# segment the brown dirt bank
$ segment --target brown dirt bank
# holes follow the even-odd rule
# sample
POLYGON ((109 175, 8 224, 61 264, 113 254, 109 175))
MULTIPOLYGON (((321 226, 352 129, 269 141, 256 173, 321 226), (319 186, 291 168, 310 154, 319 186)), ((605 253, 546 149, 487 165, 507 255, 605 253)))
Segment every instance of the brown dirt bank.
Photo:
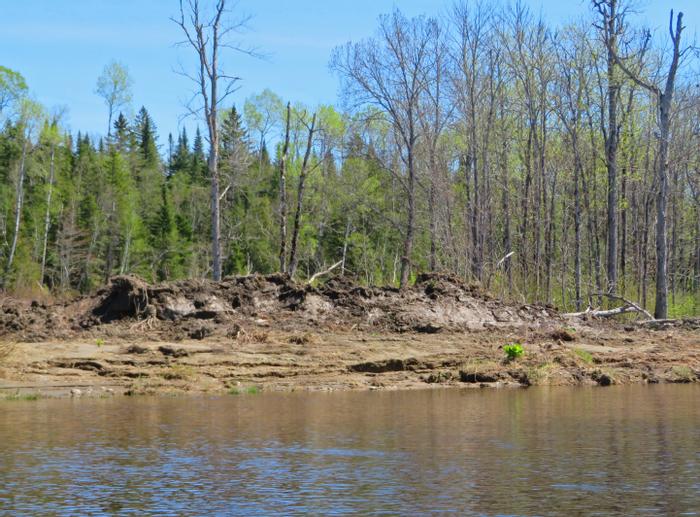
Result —
POLYGON ((245 392, 252 388, 265 390, 326 389, 387 389, 447 386, 478 387, 483 386, 576 385, 648 382, 697 382, 700 376, 700 334, 697 320, 648 328, 636 324, 565 320, 552 308, 504 303, 445 275, 421 275, 414 286, 405 290, 361 287, 337 278, 318 288, 295 283, 281 275, 228 278, 222 282, 186 281, 152 286, 134 277, 118 277, 96 295, 54 305, 4 300, 0 308, 0 397, 34 392, 56 395, 189 392, 202 393, 245 392), (502 346, 515 341, 523 344, 525 356, 511 362, 506 361, 502 346))

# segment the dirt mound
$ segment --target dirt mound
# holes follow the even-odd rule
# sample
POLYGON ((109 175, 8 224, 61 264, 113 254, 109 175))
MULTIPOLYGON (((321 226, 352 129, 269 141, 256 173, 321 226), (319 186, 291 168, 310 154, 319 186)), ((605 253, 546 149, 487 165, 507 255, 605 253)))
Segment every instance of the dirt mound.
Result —
POLYGON ((284 274, 229 277, 220 282, 204 280, 190 280, 151 285, 134 276, 118 276, 92 297, 85 297, 63 305, 47 306, 34 303, 24 308, 7 302, 0 307, 0 334, 21 334, 24 339, 41 339, 51 336, 67 337, 71 334, 106 328, 122 333, 148 330, 169 337, 201 339, 210 335, 231 335, 231 328, 251 326, 273 326, 281 329, 348 328, 406 332, 438 333, 444 330, 457 331, 548 323, 559 316, 553 310, 538 306, 507 304, 493 298, 479 289, 451 276, 433 273, 419 275, 414 285, 402 290, 390 287, 364 287, 342 277, 332 278, 319 287, 296 283, 284 274))

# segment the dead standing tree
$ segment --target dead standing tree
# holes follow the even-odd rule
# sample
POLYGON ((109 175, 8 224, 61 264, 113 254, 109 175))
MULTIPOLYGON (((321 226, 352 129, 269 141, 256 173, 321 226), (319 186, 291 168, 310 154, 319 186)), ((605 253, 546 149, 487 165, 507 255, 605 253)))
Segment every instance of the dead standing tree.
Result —
POLYGON ((310 126, 308 126, 308 135, 306 148, 300 173, 297 194, 297 202, 292 235, 288 273, 293 278, 296 272, 298 264, 298 242, 301 225, 301 220, 306 180, 309 172, 310 159, 313 146, 313 140, 316 129, 317 116, 314 112, 310 126))
POLYGON ((608 50, 607 61, 607 128, 602 124, 602 130, 605 143, 605 154, 608 179, 607 222, 607 292, 614 293, 617 289, 617 254, 618 240, 617 217, 618 194, 617 187, 617 156, 621 125, 618 121, 618 105, 621 89, 619 80, 616 73, 618 67, 614 56, 617 51, 619 38, 624 34, 625 19, 625 11, 618 0, 593 0, 593 4, 601 18, 601 24, 595 26, 600 32, 603 43, 608 50))
POLYGON ((682 24, 683 12, 678 12, 674 28, 674 15, 671 9, 669 25, 669 31, 673 46, 672 57, 666 77, 666 81, 663 89, 655 84, 644 79, 630 69, 619 56, 614 48, 609 47, 612 56, 620 67, 636 84, 650 92, 654 97, 657 107, 658 114, 659 136, 657 164, 657 188, 656 197, 657 211, 656 234, 656 299, 654 315, 655 319, 666 319, 668 314, 667 254, 668 249, 667 236, 666 211, 668 194, 668 157, 671 120, 671 111, 676 78, 681 58, 686 50, 681 50, 681 36, 684 28, 682 24))
POLYGON ((219 146, 218 115, 219 107, 237 88, 240 77, 227 74, 222 69, 221 52, 226 49, 250 55, 255 55, 255 50, 232 43, 229 36, 240 31, 249 19, 245 18, 230 22, 225 17, 229 13, 226 0, 217 0, 212 13, 206 13, 198 0, 179 0, 179 18, 172 18, 185 35, 185 40, 179 44, 191 47, 197 56, 198 66, 194 74, 183 71, 180 73, 190 79, 196 84, 195 94, 187 106, 189 115, 204 116, 208 132, 209 153, 207 163, 210 183, 212 266, 212 276, 215 281, 221 280, 222 266, 220 207, 219 146), (192 106, 196 99, 200 103, 196 106, 192 106))
POLYGON ((392 126, 400 149, 400 159, 404 170, 400 171, 395 167, 386 167, 405 191, 407 203, 401 262, 400 286, 405 287, 409 280, 413 251, 417 212, 416 187, 418 181, 416 152, 421 134, 420 117, 420 102, 431 60, 430 46, 436 37, 438 24, 435 20, 422 17, 407 19, 397 10, 390 15, 380 17, 379 36, 354 44, 350 43, 335 49, 331 66, 342 78, 346 95, 361 105, 373 105, 379 107, 392 126))
POLYGON ((286 172, 289 153, 290 138, 291 105, 288 101, 286 109, 286 115, 285 134, 282 155, 280 161, 279 190, 279 210, 280 246, 279 256, 280 272, 285 273, 287 270, 287 215, 288 208, 287 203, 286 172))

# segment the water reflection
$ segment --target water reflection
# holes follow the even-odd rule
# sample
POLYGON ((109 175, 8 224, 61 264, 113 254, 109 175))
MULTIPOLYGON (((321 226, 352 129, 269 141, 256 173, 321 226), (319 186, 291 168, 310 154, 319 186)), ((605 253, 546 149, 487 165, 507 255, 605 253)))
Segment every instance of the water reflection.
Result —
POLYGON ((267 395, 203 399, 152 399, 72 400, 4 403, 0 406, 0 512, 68 515, 105 513, 142 515, 311 513, 316 514, 398 514, 455 513, 486 515, 529 515, 694 514, 700 507, 700 386, 642 386, 604 389, 532 389, 524 391, 429 391, 417 392, 267 395))

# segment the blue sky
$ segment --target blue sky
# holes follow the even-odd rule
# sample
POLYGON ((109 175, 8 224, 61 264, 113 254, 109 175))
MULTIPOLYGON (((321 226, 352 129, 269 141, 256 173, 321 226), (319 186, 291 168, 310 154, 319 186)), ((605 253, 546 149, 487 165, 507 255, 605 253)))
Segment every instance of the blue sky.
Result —
MULTIPOLYGON (((94 93, 96 80, 106 62, 115 59, 127 65, 134 81, 134 110, 145 104, 159 128, 161 145, 166 142, 168 132, 178 132, 179 119, 184 112, 183 103, 192 89, 187 80, 174 73, 180 63, 187 65, 189 54, 172 44, 182 38, 175 24, 168 19, 177 11, 177 0, 0 0, 0 64, 19 71, 24 75, 35 97, 49 108, 63 106, 68 107, 67 124, 72 131, 84 130, 98 136, 106 132, 107 113, 104 104, 94 93)), ((232 99, 239 105, 250 94, 268 87, 284 98, 312 105, 337 102, 338 80, 327 70, 330 51, 337 45, 371 35, 375 29, 377 17, 397 6, 408 15, 444 13, 453 0, 238 0, 238 11, 252 16, 249 32, 243 36, 245 42, 256 46, 269 55, 265 61, 234 54, 227 61, 227 67, 243 78, 240 89, 232 99)), ((666 27, 670 7, 684 11, 689 37, 695 33, 700 21, 700 0, 637 0, 643 13, 638 19, 653 28, 666 27)), ((589 0, 525 0, 526 4, 555 24, 587 16, 589 0)), ((190 120, 183 122, 190 128, 196 123, 190 120)))

